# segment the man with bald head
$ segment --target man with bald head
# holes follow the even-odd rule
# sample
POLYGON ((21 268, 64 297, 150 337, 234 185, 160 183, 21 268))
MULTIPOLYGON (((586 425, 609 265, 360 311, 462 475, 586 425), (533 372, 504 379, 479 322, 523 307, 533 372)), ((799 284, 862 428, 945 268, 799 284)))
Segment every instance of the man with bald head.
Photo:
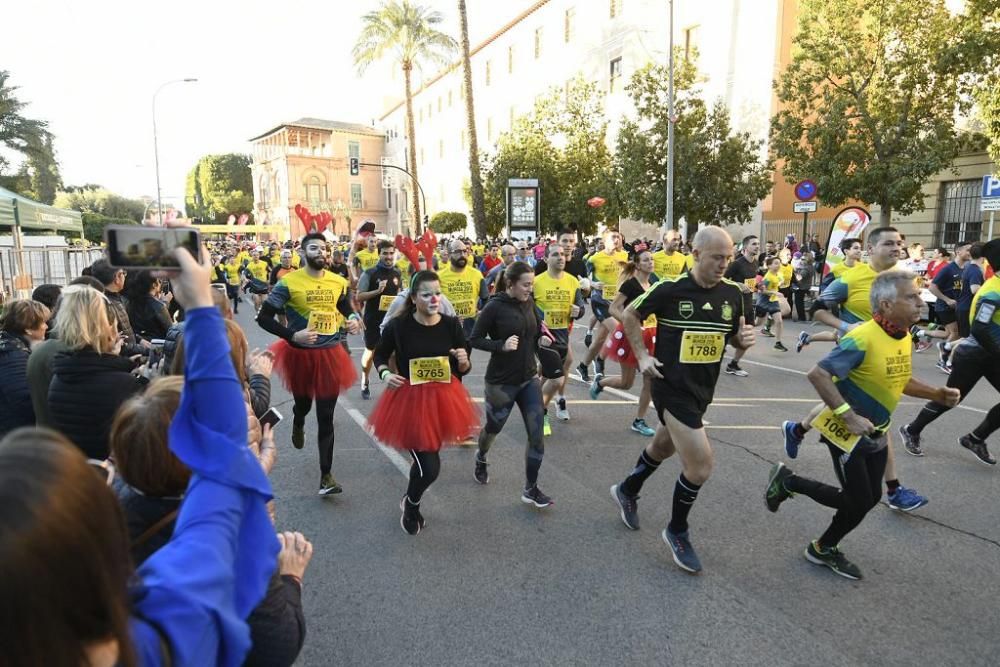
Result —
POLYGON ((451 240, 448 246, 449 254, 449 261, 438 273, 442 293, 453 305, 460 320, 461 320, 467 336, 471 333, 478 312, 490 296, 483 276, 479 270, 469 265, 470 250, 461 239, 451 240))
POLYGON ((677 277, 682 273, 690 269, 693 265, 693 255, 683 255, 679 250, 681 243, 681 236, 677 230, 669 229, 663 235, 661 250, 652 254, 654 265, 654 274, 661 279, 672 279, 677 277))
POLYGON ((493 268, 485 277, 487 288, 492 292, 493 286, 500 275, 505 269, 515 261, 517 251, 513 245, 508 244, 502 246, 500 250, 500 255, 501 263, 493 268))
POLYGON ((624 481, 611 487, 611 494, 620 507, 620 516, 629 529, 638 530, 637 499, 643 483, 673 453, 679 453, 682 471, 675 484, 671 521, 662 532, 662 539, 670 546, 675 563, 686 571, 697 574, 702 568, 689 538, 687 518, 701 487, 709 479, 713 464, 713 454, 702 419, 713 398, 726 343, 745 350, 754 344, 752 305, 738 284, 723 277, 733 259, 734 245, 728 234, 719 227, 702 228, 694 237, 694 268, 674 279, 661 281, 633 301, 624 312, 624 328, 637 358, 639 370, 653 378, 652 399, 661 424, 652 441, 642 452, 634 469, 624 481), (657 318, 658 324, 654 357, 649 355, 643 342, 642 324, 651 315, 657 318))

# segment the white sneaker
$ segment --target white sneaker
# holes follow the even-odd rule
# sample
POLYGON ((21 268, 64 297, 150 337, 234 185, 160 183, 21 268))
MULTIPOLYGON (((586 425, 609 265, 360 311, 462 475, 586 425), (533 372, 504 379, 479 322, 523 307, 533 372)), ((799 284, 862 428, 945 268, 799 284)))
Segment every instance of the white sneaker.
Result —
POLYGON ((566 406, 566 398, 559 398, 556 402, 556 416, 558 420, 565 421, 569 421, 570 417, 568 410, 566 406))

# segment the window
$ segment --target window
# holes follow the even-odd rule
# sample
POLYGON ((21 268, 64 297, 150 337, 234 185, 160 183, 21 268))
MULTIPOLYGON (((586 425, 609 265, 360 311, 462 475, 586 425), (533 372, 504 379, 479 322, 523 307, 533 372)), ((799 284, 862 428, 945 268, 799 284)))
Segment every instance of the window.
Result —
POLYGON ((685 60, 690 60, 694 55, 697 49, 699 30, 700 26, 696 25, 684 29, 684 56, 685 60))
POLYGON ((488 86, 491 84, 491 61, 488 60, 485 65, 485 85, 488 86))
POLYGON ((941 241, 934 245, 952 245, 960 241, 979 240, 982 232, 982 214, 979 209, 982 180, 965 180, 942 183, 938 211, 938 234, 941 241))
POLYGON ((511 74, 514 72, 514 46, 509 46, 507 51, 507 55, 508 73, 511 74))
POLYGON ((610 60, 609 83, 609 92, 612 93, 616 92, 616 89, 620 87, 620 81, 622 74, 622 59, 620 56, 610 60))
POLYGON ((266 210, 270 208, 270 179, 267 174, 262 174, 259 181, 260 191, 260 203, 262 208, 266 210))
POLYGON ((564 22, 564 39, 565 43, 570 43, 573 39, 574 34, 575 12, 575 7, 571 7, 565 11, 564 22))
POLYGON ((609 15, 612 19, 620 16, 622 12, 622 0, 610 0, 610 10, 609 15))
POLYGON ((535 59, 539 59, 541 55, 542 51, 542 37, 543 31, 542 27, 538 27, 535 31, 534 36, 534 55, 535 59))
POLYGON ((358 141, 350 140, 348 142, 348 154, 350 158, 355 158, 360 160, 360 144, 358 141))
POLYGON ((362 188, 361 184, 357 183, 353 183, 350 185, 351 201, 351 207, 356 210, 363 209, 362 188))
POLYGON ((387 188, 384 190, 385 196, 385 205, 386 209, 390 209, 392 202, 392 190, 387 188))
POLYGON ((318 176, 311 176, 306 185, 307 195, 307 199, 312 208, 318 208, 320 204, 326 200, 325 190, 327 189, 318 176))

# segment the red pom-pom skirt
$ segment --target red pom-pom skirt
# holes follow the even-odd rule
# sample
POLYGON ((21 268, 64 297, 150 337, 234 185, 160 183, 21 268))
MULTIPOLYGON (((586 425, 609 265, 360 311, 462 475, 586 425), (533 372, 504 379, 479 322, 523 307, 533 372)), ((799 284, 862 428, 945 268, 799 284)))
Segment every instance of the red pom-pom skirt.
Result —
MULTIPOLYGON (((615 330, 609 335, 600 353, 602 358, 615 361, 622 365, 637 368, 638 363, 624 330, 622 324, 618 324, 615 330)), ((648 353, 653 355, 655 346, 657 327, 648 327, 643 329, 643 340, 648 353)))
POLYGON ((295 396, 305 396, 323 399, 335 398, 344 390, 353 385, 357 377, 354 366, 349 356, 340 344, 322 348, 302 348, 293 346, 284 340, 280 340, 269 347, 274 356, 273 371, 278 374, 287 390, 295 396))
POLYGON ((414 386, 408 383, 398 388, 386 388, 368 419, 368 423, 374 436, 383 443, 396 449, 426 452, 437 452, 445 445, 461 442, 480 431, 480 415, 463 384, 453 377, 450 383, 427 383, 414 386))

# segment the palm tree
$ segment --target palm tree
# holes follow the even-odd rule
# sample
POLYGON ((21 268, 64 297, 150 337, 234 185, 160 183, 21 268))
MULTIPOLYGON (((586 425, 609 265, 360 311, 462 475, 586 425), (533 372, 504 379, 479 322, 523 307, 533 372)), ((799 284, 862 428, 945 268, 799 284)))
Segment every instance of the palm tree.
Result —
POLYGON ((411 175, 412 209, 415 230, 419 234, 421 227, 420 207, 418 195, 415 127, 412 100, 412 71, 425 62, 441 65, 449 64, 457 49, 455 39, 435 28, 444 21, 441 13, 420 5, 413 4, 410 0, 384 0, 379 9, 365 14, 362 19, 363 27, 352 53, 357 70, 360 75, 373 63, 389 56, 401 67, 404 76, 407 132, 408 136, 409 170, 411 175))
MULTIPOLYGON (((15 97, 16 87, 7 84, 10 75, 8 71, 0 70, 0 145, 29 157, 43 153, 46 142, 51 142, 51 135, 47 129, 47 122, 25 118, 21 113, 26 104, 15 97)), ((7 161, 0 154, 0 171, 7 166, 7 161)))
POLYGON ((472 81, 472 74, 466 5, 465 0, 459 0, 458 4, 461 26, 461 43, 464 79, 467 128, 469 139, 470 191, 472 203, 474 228, 477 238, 486 238, 487 234, 484 195, 479 160, 478 144, 475 120, 472 81))

